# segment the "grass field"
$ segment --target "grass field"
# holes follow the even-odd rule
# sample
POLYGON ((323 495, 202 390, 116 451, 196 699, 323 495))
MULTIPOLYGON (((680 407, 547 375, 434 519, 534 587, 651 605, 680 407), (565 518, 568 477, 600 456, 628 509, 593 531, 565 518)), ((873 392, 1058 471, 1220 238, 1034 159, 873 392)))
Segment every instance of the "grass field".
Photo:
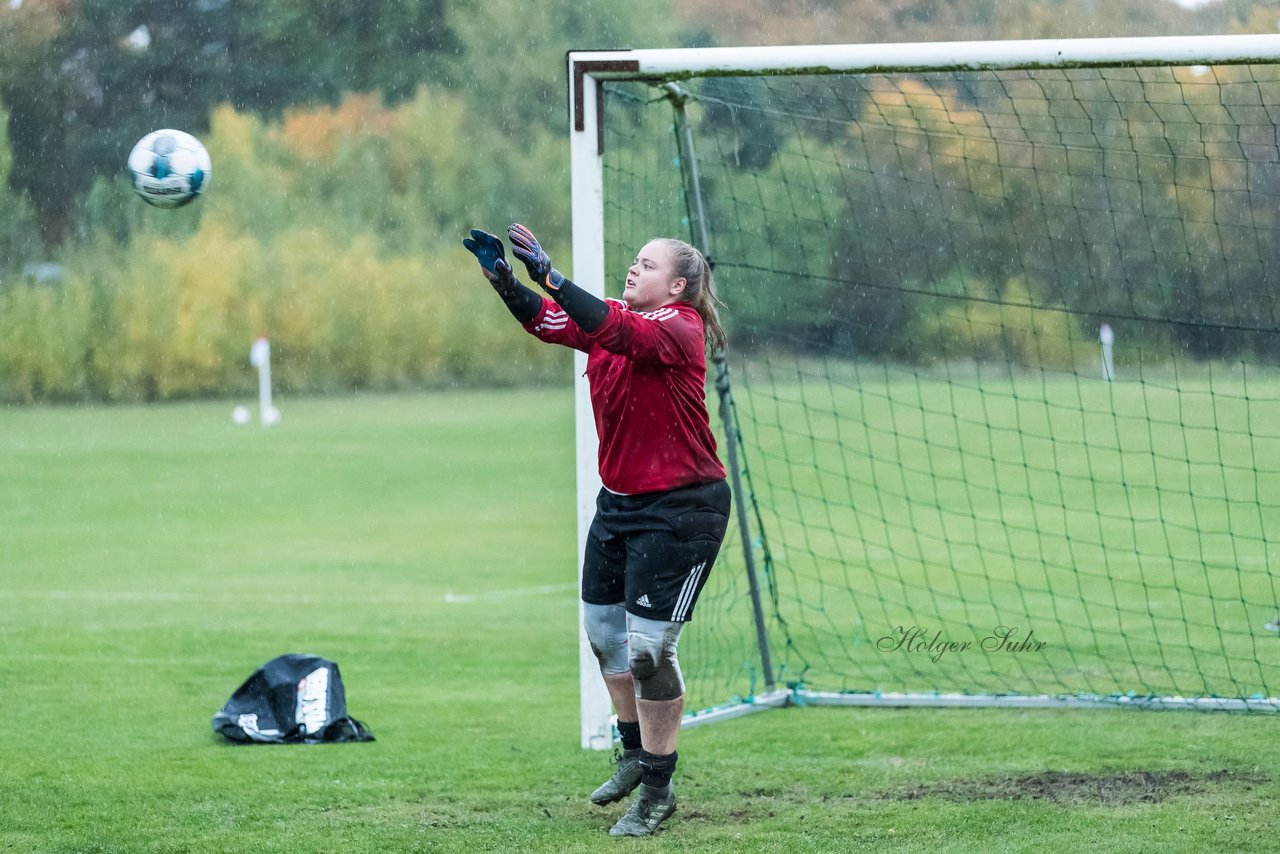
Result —
MULTIPOLYGON (((592 851, 641 848, 686 851, 848 851, 864 847, 908 851, 1266 851, 1280 838, 1280 741, 1273 717, 1121 712, 785 709, 691 730, 682 738, 678 811, 656 840, 612 840, 605 833, 624 806, 598 810, 585 797, 609 770, 604 755, 579 750, 571 401, 567 389, 283 400, 284 421, 272 430, 231 425, 229 402, 102 408, 0 409, 0 706, 7 732, 0 750, 0 852, 592 851), (231 746, 212 733, 209 718, 260 663, 283 652, 316 652, 341 664, 351 712, 379 738, 370 744, 276 747, 231 746)), ((696 641, 681 650, 692 666, 700 654, 696 641)))

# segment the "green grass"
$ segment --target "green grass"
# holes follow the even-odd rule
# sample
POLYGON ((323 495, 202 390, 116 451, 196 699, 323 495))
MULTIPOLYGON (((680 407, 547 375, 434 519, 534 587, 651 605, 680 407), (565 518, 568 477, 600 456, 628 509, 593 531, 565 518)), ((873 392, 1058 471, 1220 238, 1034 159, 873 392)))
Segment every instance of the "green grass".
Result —
MULTIPOLYGON (((579 750, 571 400, 566 389, 283 401, 284 421, 272 430, 231 425, 228 403, 0 410, 0 706, 6 729, 0 753, 0 852, 570 851, 648 848, 689 851, 846 851, 865 846, 906 851, 1269 850, 1280 829, 1280 744, 1272 718, 1167 713, 786 709, 692 730, 682 736, 678 812, 657 841, 610 840, 605 831, 623 807, 592 808, 584 797, 608 772, 604 755, 579 750), (277 747, 228 745, 212 733, 209 720, 238 684, 264 660, 284 652, 315 652, 340 662, 352 712, 379 738, 370 744, 277 747)), ((699 656, 721 654, 692 634, 682 655, 695 672, 699 656)))

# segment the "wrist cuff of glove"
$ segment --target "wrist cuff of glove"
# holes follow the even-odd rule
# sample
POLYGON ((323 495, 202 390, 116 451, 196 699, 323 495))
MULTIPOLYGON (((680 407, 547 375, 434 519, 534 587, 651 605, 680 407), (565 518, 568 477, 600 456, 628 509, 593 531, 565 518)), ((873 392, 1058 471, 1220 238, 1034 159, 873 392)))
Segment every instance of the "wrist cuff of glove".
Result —
POLYGON ((515 287, 518 283, 510 267, 505 265, 500 265, 491 270, 482 267, 482 272, 485 277, 495 289, 500 292, 515 287))
POLYGON ((548 291, 553 293, 559 290, 564 282, 567 281, 562 273, 554 268, 550 268, 545 278, 540 283, 543 288, 548 291))

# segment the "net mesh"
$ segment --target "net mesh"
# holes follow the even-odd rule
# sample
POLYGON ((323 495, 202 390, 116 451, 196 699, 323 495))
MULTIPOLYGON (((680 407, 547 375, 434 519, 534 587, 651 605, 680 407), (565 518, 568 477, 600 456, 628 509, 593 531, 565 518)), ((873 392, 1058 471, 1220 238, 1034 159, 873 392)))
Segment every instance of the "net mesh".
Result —
MULTIPOLYGON (((1280 528, 1280 324, 1277 320, 1280 67, 1250 65, 1190 68, 1123 68, 908 74, 716 77, 684 81, 717 282, 730 339, 729 359, 751 533, 777 681, 827 691, 1269 698, 1276 693, 1280 644, 1273 630, 1280 590, 1271 568, 1280 528)), ((618 81, 605 86, 605 234, 609 281, 620 281, 636 249, 654 235, 697 240, 672 106, 657 86, 618 81)), ((713 706, 764 687, 736 526, 681 645, 691 707, 713 706)))

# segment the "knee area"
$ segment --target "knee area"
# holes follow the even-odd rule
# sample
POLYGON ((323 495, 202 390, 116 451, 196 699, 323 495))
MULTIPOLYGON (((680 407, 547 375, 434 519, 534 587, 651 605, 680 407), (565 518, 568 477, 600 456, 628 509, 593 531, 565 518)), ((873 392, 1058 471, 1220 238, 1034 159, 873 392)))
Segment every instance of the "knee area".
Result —
POLYGON ((684 684, 677 657, 678 641, 683 624, 648 620, 632 617, 628 623, 629 663, 638 698, 653 700, 675 700, 684 693, 684 684))
POLYGON ((629 659, 629 665, 633 678, 639 682, 643 682, 653 677, 657 672, 660 666, 659 661, 650 650, 632 650, 629 659))
POLYGON ((621 605, 595 605, 584 602, 584 628, 592 650, 600 664, 602 673, 610 675, 624 673, 629 669, 628 650, 628 639, 625 608, 621 605))

